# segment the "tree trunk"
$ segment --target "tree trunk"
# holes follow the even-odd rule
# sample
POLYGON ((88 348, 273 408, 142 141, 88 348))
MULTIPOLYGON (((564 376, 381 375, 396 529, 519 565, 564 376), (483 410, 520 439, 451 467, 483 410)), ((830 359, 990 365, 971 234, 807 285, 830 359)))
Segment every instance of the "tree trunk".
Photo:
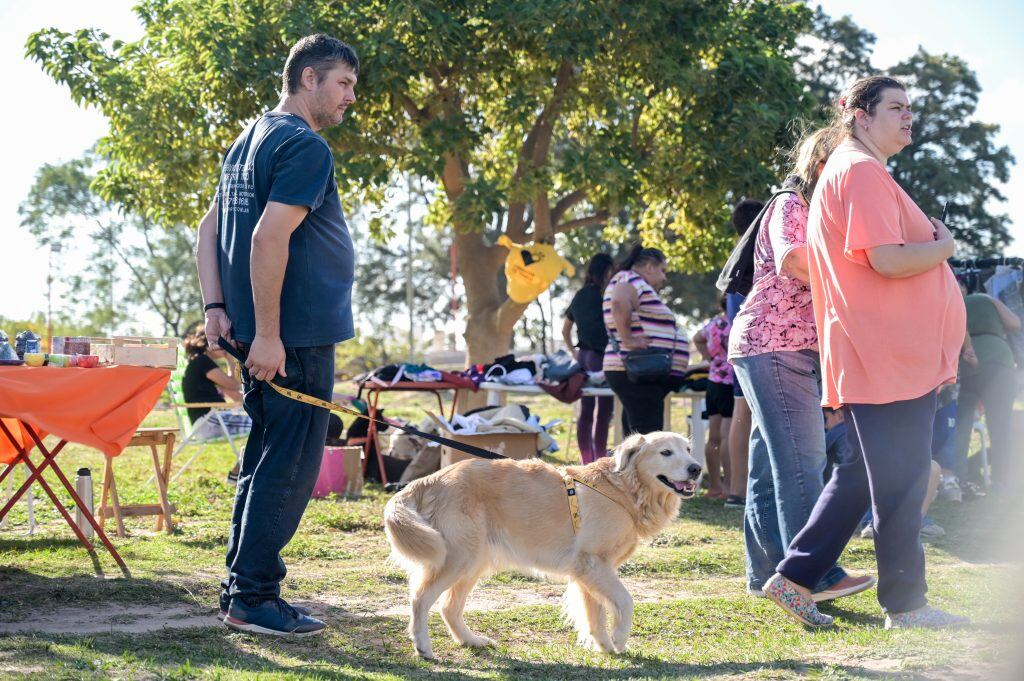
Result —
POLYGON ((488 246, 479 232, 456 233, 455 241, 458 254, 458 265, 466 291, 467 321, 464 336, 467 346, 467 362, 471 364, 492 362, 494 358, 510 352, 512 348, 512 336, 515 323, 526 309, 526 305, 514 303, 499 286, 499 273, 507 256, 507 250, 499 246, 488 246))

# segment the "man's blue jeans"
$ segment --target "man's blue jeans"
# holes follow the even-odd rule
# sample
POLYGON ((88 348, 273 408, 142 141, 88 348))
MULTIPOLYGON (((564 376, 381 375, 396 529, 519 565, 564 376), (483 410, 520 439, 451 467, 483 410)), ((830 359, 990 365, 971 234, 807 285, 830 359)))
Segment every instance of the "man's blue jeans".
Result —
MULTIPOLYGON (((735 372, 751 410, 753 420, 749 452, 749 468, 744 525, 748 589, 759 590, 776 571, 777 564, 785 557, 788 545, 805 524, 823 488, 823 473, 826 463, 824 423, 821 402, 819 355, 815 350, 771 352, 733 360, 735 372)), ((825 590, 843 578, 846 573, 836 564, 813 590, 825 590)))
MULTIPOLYGON (((244 407, 254 423, 242 456, 228 541, 226 563, 228 574, 222 585, 231 595, 260 600, 277 597, 287 569, 279 554, 294 535, 309 500, 319 473, 327 430, 329 411, 287 398, 260 381, 254 381, 243 366, 244 407)), ((332 398, 334 379, 334 345, 286 349, 285 377, 277 375, 276 384, 327 400, 332 398)), ((248 349, 245 345, 239 345, 244 355, 248 349)))

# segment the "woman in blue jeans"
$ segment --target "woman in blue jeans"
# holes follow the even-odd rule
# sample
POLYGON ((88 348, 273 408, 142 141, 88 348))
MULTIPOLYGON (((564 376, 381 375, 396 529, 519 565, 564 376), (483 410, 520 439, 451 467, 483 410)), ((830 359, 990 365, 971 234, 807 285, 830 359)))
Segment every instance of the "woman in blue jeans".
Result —
MULTIPOLYGON (((755 271, 752 289, 735 319, 730 337, 729 357, 749 405, 755 426, 751 431, 747 491, 744 524, 748 594, 763 597, 762 588, 774 573, 790 542, 806 522, 823 487, 822 476, 826 461, 817 334, 807 276, 806 230, 809 202, 817 177, 832 148, 827 136, 815 133, 798 145, 793 172, 784 187, 792 192, 776 195, 765 214, 755 247, 755 271)), ((849 576, 836 564, 815 587, 814 600, 823 601, 857 593, 873 586, 874 578, 849 576)))

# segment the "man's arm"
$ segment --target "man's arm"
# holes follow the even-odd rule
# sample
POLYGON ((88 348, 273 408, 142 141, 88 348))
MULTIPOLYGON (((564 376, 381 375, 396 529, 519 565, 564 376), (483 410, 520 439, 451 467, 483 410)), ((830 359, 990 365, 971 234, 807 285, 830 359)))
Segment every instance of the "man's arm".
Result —
MULTIPOLYGON (((217 255, 217 216, 218 206, 215 200, 199 224, 195 251, 195 255, 203 304, 224 302, 217 255)), ((218 337, 223 337, 230 341, 231 322, 224 309, 214 309, 205 312, 205 331, 209 344, 215 345, 218 337)))
POLYGON ((1022 326, 1020 317, 1010 310, 1002 301, 995 297, 989 296, 996 308, 997 312, 1004 327, 1008 331, 1012 332, 1020 330, 1022 326))
POLYGON ((255 312, 256 334, 245 364, 253 379, 271 381, 278 372, 285 377, 285 352, 280 336, 280 303, 283 280, 288 260, 288 249, 291 236, 310 210, 304 206, 295 206, 269 201, 253 233, 250 261, 250 274, 252 283, 255 312))

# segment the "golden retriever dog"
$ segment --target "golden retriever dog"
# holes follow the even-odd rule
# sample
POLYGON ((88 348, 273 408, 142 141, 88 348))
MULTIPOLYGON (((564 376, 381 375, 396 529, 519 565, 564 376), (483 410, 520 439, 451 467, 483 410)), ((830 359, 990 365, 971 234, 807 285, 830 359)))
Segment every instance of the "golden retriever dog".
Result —
POLYGON ((611 456, 585 466, 571 466, 562 470, 538 460, 472 460, 460 462, 410 484, 388 502, 384 512, 385 530, 396 560, 410 575, 411 620, 409 630, 416 652, 425 659, 434 657, 427 626, 430 607, 445 593, 440 613, 456 642, 469 646, 490 646, 494 641, 469 630, 462 615, 467 598, 477 581, 489 573, 514 567, 568 580, 564 610, 578 632, 579 643, 604 652, 623 652, 632 626, 633 600, 617 575, 617 568, 632 555, 639 542, 654 536, 676 518, 683 498, 693 497, 702 469, 691 455, 689 440, 679 434, 659 432, 627 437, 611 456), (576 485, 581 523, 574 534, 563 477, 566 472, 601 491, 576 485), (605 625, 609 610, 614 618, 610 636, 605 625))

